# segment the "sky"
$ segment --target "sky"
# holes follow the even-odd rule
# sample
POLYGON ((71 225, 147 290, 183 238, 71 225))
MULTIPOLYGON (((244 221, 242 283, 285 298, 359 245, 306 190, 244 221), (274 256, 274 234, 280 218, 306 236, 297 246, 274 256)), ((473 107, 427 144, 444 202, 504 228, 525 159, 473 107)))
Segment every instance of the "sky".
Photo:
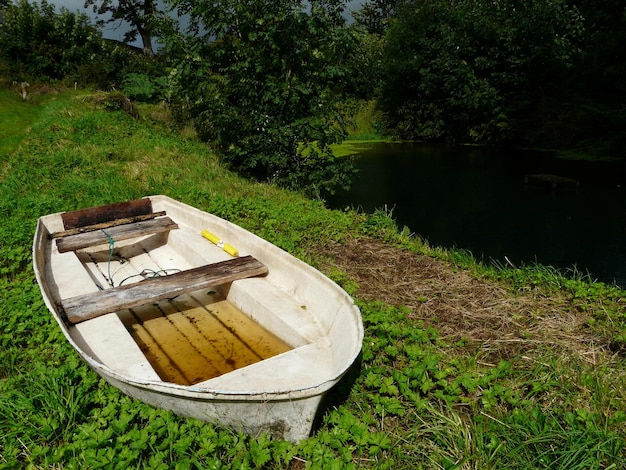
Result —
MULTIPOLYGON (((48 4, 55 6, 58 12, 63 7, 71 11, 77 11, 88 14, 95 21, 95 16, 92 12, 92 8, 86 9, 84 7, 84 0, 48 0, 48 4)), ((111 25, 106 25, 103 30, 103 37, 110 39, 114 39, 121 40, 126 30, 123 24, 116 28, 111 25)), ((349 11, 357 9, 368 0, 349 0, 347 3, 347 10, 349 11)), ((138 39, 133 45, 141 47, 141 43, 138 39)))

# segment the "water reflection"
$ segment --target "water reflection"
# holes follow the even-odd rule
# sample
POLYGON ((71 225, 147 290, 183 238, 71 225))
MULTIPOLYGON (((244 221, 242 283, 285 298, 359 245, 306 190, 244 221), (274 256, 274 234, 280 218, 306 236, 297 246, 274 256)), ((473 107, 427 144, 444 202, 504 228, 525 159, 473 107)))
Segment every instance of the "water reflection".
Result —
POLYGON ((575 266, 582 272, 589 271, 594 279, 626 286, 626 176, 623 163, 577 161, 558 159, 552 153, 513 150, 419 144, 378 144, 361 154, 356 163, 360 173, 351 190, 327 197, 328 206, 336 208, 357 207, 368 212, 385 207, 392 208, 395 219, 435 245, 470 249, 478 259, 504 261, 506 257, 517 265, 537 262, 565 269, 575 266), (551 174, 579 180, 580 187, 565 185, 554 190, 547 186, 524 184, 527 174, 551 174))

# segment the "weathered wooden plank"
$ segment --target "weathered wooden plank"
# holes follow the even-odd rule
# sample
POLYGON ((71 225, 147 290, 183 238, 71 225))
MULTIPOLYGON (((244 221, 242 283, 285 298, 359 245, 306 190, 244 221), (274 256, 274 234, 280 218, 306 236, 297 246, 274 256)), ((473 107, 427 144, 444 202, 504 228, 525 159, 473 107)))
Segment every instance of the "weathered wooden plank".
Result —
POLYGON ((116 226, 129 224, 154 219, 166 215, 165 210, 148 214, 122 218, 96 224, 78 227, 62 231, 54 232, 50 235, 50 239, 62 238, 68 236, 105 229, 116 226))
POLYGON ((156 277, 133 284, 120 286, 104 290, 91 294, 81 295, 64 300, 61 305, 69 322, 76 323, 96 317, 100 315, 142 305, 202 289, 227 283, 239 279, 267 274, 268 268, 252 256, 244 256, 180 272, 166 276, 156 277))
POLYGON ((168 217, 164 217, 155 219, 128 224, 110 227, 105 230, 103 229, 68 236, 56 239, 57 247, 60 253, 82 249, 91 246, 108 243, 112 238, 115 242, 131 238, 163 232, 178 228, 178 225, 168 217))
POLYGON ((152 204, 148 197, 143 199, 128 201, 101 206, 88 208, 64 213, 61 216, 65 230, 69 229, 106 222, 117 219, 137 216, 152 213, 152 204))

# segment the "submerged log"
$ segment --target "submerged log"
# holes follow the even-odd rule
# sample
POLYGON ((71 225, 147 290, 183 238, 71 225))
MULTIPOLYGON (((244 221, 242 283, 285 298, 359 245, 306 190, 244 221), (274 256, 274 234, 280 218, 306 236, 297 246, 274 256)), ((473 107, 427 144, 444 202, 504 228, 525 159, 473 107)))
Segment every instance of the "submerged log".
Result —
POLYGON ((525 184, 533 184, 539 186, 549 187, 549 188, 554 190, 560 187, 574 186, 578 187, 580 184, 578 180, 573 179, 566 177, 556 175, 548 174, 531 174, 525 176, 525 184))

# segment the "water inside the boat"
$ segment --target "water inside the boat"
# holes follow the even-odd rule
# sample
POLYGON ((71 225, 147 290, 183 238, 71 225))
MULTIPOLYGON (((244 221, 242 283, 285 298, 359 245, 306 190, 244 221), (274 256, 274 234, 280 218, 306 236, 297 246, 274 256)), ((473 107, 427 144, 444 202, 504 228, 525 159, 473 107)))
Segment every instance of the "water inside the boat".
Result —
POLYGON ((162 380, 182 385, 192 385, 291 350, 291 346, 256 322, 217 293, 212 292, 198 292, 173 299, 120 312, 119 316, 162 380))

